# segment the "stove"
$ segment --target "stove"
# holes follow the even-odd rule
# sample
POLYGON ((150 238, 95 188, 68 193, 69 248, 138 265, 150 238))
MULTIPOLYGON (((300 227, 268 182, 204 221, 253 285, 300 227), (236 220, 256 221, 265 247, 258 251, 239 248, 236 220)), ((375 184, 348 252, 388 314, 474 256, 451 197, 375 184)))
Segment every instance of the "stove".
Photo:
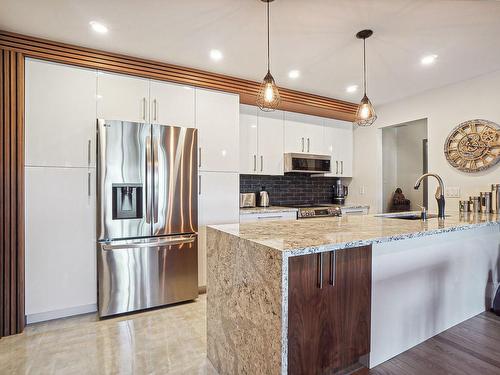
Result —
POLYGON ((338 205, 328 204, 307 204, 303 205, 288 205, 287 207, 295 208, 299 209, 297 215, 298 219, 310 218, 319 217, 338 217, 342 215, 340 207, 338 205))

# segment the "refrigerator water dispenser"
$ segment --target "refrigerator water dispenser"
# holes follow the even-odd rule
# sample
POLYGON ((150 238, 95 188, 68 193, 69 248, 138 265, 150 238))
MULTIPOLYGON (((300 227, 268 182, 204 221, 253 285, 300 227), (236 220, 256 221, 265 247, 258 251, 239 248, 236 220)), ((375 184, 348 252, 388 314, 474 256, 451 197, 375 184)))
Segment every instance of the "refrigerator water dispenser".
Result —
POLYGON ((143 217, 142 200, 143 187, 142 184, 112 184, 112 198, 113 220, 128 219, 138 219, 143 217))

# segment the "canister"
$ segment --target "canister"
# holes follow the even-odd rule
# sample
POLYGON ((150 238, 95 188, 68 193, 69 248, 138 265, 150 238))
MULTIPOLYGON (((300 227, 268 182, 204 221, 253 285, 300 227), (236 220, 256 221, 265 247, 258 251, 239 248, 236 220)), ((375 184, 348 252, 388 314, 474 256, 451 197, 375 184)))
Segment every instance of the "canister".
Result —
POLYGON ((466 213, 471 211, 471 205, 470 201, 465 200, 461 200, 460 202, 459 200, 459 212, 461 212, 466 213))
POLYGON ((473 196, 475 197, 470 197, 470 201, 472 206, 472 212, 475 213, 480 213, 481 211, 481 200, 479 196, 473 196))
POLYGON ((492 209, 492 192, 482 192, 480 193, 481 207, 481 212, 484 213, 491 213, 492 209))
POLYGON ((500 213, 500 184, 492 184, 492 212, 497 214, 500 213))

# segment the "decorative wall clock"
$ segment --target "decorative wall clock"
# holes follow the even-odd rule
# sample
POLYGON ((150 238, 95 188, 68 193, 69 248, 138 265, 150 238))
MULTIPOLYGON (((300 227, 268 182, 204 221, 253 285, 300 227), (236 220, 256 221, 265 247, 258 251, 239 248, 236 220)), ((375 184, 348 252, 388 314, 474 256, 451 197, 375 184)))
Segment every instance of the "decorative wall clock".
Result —
POLYGON ((476 119, 464 122, 458 125, 449 135, 445 143, 444 150, 446 158, 451 165, 461 171, 472 173, 488 169, 497 163, 500 158, 500 125, 486 120, 476 119))

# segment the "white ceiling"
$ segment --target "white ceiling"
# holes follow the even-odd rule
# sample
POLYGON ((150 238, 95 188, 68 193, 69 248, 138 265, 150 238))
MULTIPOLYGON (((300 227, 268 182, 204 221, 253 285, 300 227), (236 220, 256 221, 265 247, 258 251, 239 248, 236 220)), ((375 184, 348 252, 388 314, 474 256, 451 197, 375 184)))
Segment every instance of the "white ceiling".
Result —
MULTIPOLYGON (((277 0, 271 3, 271 70, 279 85, 286 87, 356 102, 360 100, 361 92, 349 94, 344 89, 349 84, 362 84, 362 42, 355 38, 355 33, 364 28, 373 28, 374 36, 367 41, 368 77, 368 95, 375 104, 390 102, 410 95, 500 69, 500 1, 488 0, 277 0), (434 66, 422 67, 419 58, 430 53, 440 55, 434 66), (287 77, 290 69, 299 69, 302 76, 294 81, 287 77)), ((0 29, 17 32, 80 45, 157 60, 260 81, 266 73, 265 4, 258 0, 0 0, 0 29), (91 20, 99 21, 110 27, 107 35, 96 34, 88 27, 91 20), (220 49, 225 56, 220 62, 209 60, 209 51, 213 48, 220 49)))

